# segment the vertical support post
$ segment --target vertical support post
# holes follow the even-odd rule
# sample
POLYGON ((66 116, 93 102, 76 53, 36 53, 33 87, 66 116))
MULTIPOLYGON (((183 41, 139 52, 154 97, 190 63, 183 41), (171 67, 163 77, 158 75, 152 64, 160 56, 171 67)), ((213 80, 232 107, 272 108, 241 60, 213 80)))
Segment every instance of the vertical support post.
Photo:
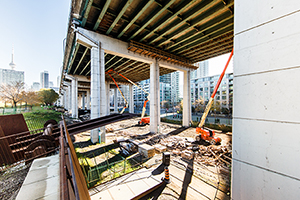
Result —
POLYGON ((86 98, 86 102, 87 106, 86 104, 87 109, 90 109, 90 102, 91 104, 90 99, 90 92, 91 91, 87 90, 86 98))
POLYGON ((114 112, 117 113, 118 111, 118 103, 117 92, 118 92, 116 87, 114 90, 114 112))
POLYGON ((183 92, 183 117, 182 124, 184 127, 188 127, 191 120, 191 103, 190 98, 191 96, 190 91, 191 93, 190 82, 190 72, 189 70, 184 72, 183 92))
POLYGON ((83 91, 82 96, 82 109, 85 109, 85 93, 83 91))
MULTIPOLYGON (((100 96, 99 87, 98 89, 99 81, 99 64, 98 60, 99 60, 98 48, 96 47, 92 47, 91 50, 91 95, 91 119, 94 119, 100 117, 99 106, 100 108, 99 102, 100 96)), ((90 135, 92 143, 94 143, 98 142, 99 130, 98 128, 91 130, 90 135)))
POLYGON ((78 118, 78 79, 74 77, 73 77, 71 82, 72 84, 72 118, 78 118))
POLYGON ((78 97, 78 108, 82 107, 82 94, 79 94, 78 97))
POLYGON ((158 110, 159 104, 157 88, 160 86, 158 86, 159 80, 159 67, 157 61, 156 59, 156 61, 150 64, 150 132, 153 133, 157 133, 158 131, 158 110))
POLYGON ((134 113, 134 106, 133 91, 133 85, 129 85, 129 92, 130 96, 129 107, 129 113, 134 113))
POLYGON ((68 89, 67 96, 68 96, 67 99, 67 109, 70 114, 71 108, 71 93, 72 93, 71 89, 71 85, 69 83, 68 87, 67 91, 68 89))
MULTIPOLYGON (((105 58, 104 49, 101 48, 101 46, 100 42, 98 42, 99 64, 100 68, 99 71, 100 89, 100 116, 105 116, 107 113, 107 101, 106 93, 105 74, 105 58)), ((98 142, 106 142, 106 139, 105 135, 106 133, 105 126, 102 127, 100 127, 101 139, 102 140, 98 142)))
POLYGON ((109 115, 110 113, 110 85, 107 81, 105 85, 106 85, 106 101, 107 99, 106 106, 106 115, 109 115))

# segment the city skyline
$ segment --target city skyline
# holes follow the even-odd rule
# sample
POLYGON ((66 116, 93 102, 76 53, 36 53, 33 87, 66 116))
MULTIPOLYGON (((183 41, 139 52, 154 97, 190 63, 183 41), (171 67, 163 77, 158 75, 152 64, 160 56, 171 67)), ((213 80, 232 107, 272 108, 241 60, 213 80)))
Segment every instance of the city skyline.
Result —
POLYGON ((1 32, 0 43, 1 41, 0 52, 0 68, 4 69, 8 69, 11 61, 12 46, 14 49, 14 63, 17 65, 16 70, 25 72, 25 83, 28 87, 32 86, 33 82, 39 82, 40 72, 45 70, 49 72, 50 75, 49 80, 55 82, 56 86, 56 78, 60 73, 60 67, 62 66, 63 54, 63 41, 67 34, 66 29, 68 21, 68 14, 70 6, 70 0, 60 1, 61 0, 43 1, 15 1, 17 0, 6 1, 0 0, 0 12, 3 14, 4 18, 2 25, 3 29, 1 32))

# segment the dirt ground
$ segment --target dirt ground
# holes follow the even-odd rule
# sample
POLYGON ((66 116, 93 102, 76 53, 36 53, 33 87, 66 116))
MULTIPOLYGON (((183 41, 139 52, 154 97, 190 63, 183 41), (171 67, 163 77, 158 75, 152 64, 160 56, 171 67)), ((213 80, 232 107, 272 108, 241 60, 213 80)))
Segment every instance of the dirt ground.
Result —
MULTIPOLYGON (((143 139, 142 135, 147 135, 149 132, 149 125, 143 126, 137 126, 137 122, 138 122, 140 118, 134 118, 126 120, 107 125, 106 128, 106 143, 111 143, 118 137, 123 137, 128 140, 129 138, 141 140, 143 139)), ((161 134, 164 135, 176 130, 182 126, 180 125, 161 122, 160 128, 159 129, 161 134)), ((220 137, 222 140, 220 146, 228 145, 231 141, 231 133, 223 133, 219 130, 215 130, 216 133, 216 137, 220 137)), ((195 138, 196 134, 196 128, 191 127, 175 135, 180 137, 195 138)), ((79 142, 88 141, 90 138, 90 132, 83 132, 83 133, 75 135, 75 142, 79 142)), ((98 144, 99 146, 94 146, 98 148, 102 145, 98 144)), ((92 145, 92 143, 89 144, 92 145)), ((92 148, 94 147, 89 147, 92 148)))
POLYGON ((0 199, 7 200, 11 200, 15 199, 25 179, 30 167, 30 165, 27 166, 17 167, 7 171, 4 173, 0 174, 0 199))

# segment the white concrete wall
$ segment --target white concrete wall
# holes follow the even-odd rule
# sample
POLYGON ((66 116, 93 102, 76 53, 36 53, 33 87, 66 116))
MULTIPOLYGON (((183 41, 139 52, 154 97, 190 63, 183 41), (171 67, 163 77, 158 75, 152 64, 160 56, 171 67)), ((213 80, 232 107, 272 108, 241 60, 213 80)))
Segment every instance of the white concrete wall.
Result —
POLYGON ((232 199, 236 200, 253 199, 299 199, 300 193, 300 134, 300 108, 298 100, 300 96, 299 88, 300 82, 300 1, 296 0, 282 1, 277 0, 269 1, 262 1, 256 0, 252 1, 236 0, 235 5, 234 50, 234 88, 233 139, 232 188, 232 199))

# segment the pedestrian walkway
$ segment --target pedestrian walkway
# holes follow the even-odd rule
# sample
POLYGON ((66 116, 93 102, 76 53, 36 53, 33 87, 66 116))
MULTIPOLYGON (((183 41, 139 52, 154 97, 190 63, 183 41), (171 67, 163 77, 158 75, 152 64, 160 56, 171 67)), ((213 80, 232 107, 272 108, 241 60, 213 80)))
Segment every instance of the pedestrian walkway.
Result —
POLYGON ((139 170, 126 175, 109 182, 105 184, 102 184, 96 187, 89 190, 90 195, 92 200, 100 200, 98 199, 113 200, 120 199, 124 200, 131 199, 139 195, 153 187, 160 184, 162 182, 161 179, 163 177, 163 173, 161 174, 157 174, 153 173, 154 168, 145 169, 147 168, 143 168, 139 170))
POLYGON ((60 199, 60 183, 59 162, 59 154, 43 158, 35 159, 32 164, 23 184, 17 196, 16 200, 27 200, 40 199, 55 200, 60 199))

